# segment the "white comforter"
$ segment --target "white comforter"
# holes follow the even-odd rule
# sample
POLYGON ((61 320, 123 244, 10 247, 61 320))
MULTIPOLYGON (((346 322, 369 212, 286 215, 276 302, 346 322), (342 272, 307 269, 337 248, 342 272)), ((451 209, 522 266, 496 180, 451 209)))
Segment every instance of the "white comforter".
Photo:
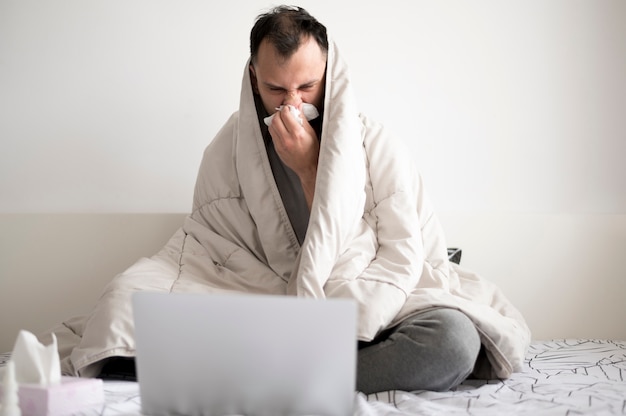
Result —
POLYGON ((307 297, 350 297, 357 300, 360 314, 358 335, 361 340, 370 340, 380 331, 419 310, 442 306, 460 309, 473 320, 479 331, 489 359, 481 375, 506 378, 521 367, 530 338, 529 330, 522 317, 495 286, 481 277, 448 262, 445 238, 422 185, 420 177, 402 144, 389 136, 384 128, 358 113, 353 97, 347 69, 332 42, 328 59, 323 128, 315 194, 305 241, 299 246, 272 175, 258 121, 247 66, 244 72, 239 111, 230 118, 207 148, 198 175, 192 212, 179 230, 159 253, 150 258, 141 259, 109 284, 89 317, 69 321, 58 331, 64 372, 86 376, 96 376, 106 357, 134 355, 133 329, 130 296, 134 291, 193 292, 239 291, 307 297))

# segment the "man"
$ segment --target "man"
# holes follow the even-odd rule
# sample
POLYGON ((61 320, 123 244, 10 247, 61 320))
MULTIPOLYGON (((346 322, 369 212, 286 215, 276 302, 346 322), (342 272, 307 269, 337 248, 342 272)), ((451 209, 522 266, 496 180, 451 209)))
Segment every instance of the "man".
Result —
MULTIPOLYGON (((303 9, 278 8, 258 19, 251 33, 251 57, 250 74, 260 119, 276 112, 268 128, 259 123, 263 131, 273 172, 288 214, 302 244, 315 189, 321 125, 318 118, 314 128, 303 116, 299 120, 291 114, 288 106, 294 106, 302 112, 302 104, 307 103, 323 109, 328 42, 325 28, 303 9), (296 176, 290 180, 289 176, 292 171, 296 176), (297 228, 297 224, 304 224, 303 228, 297 228)), ((466 315, 450 309, 437 309, 411 317, 399 325, 380 334, 370 342, 361 342, 359 352, 357 386, 360 391, 371 392, 396 389, 409 390, 425 389, 446 390, 461 382, 472 372, 480 347, 479 336, 474 326, 466 315)))
POLYGON ((152 258, 139 261, 109 284, 90 317, 78 324, 66 323, 72 335, 57 334, 61 343, 73 343, 63 361, 64 372, 86 376, 97 376, 108 358, 134 356, 130 295, 137 290, 176 292, 216 292, 231 291, 319 298, 351 297, 359 304, 357 389, 368 394, 385 390, 450 390, 471 374, 482 377, 507 377, 520 367, 531 335, 522 317, 493 284, 448 262, 445 239, 411 160, 400 144, 388 136, 384 128, 358 113, 347 70, 335 44, 329 41, 325 27, 301 8, 279 7, 259 17, 250 33, 251 56, 243 77, 239 110, 229 119, 205 151, 195 189, 193 211, 163 249, 152 258))

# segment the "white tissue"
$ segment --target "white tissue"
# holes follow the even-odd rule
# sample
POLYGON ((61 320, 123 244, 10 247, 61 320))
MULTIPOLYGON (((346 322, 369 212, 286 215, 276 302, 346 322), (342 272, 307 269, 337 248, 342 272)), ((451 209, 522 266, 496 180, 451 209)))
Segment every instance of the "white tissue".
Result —
POLYGON ((3 393, 2 396, 2 400, 0 404, 0 416, 21 416, 21 410, 19 406, 19 397, 18 393, 19 389, 15 377, 15 367, 14 362, 10 360, 6 365, 5 372, 3 379, 2 388, 3 393))
MULTIPOLYGON (((317 109, 314 105, 307 103, 303 103, 302 108, 302 112, 308 121, 309 121, 318 117, 319 113, 317 109)), ((288 106, 291 112, 291 113, 298 121, 302 126, 303 122, 300 116, 301 113, 299 109, 294 106, 290 105, 288 106)), ((268 127, 270 125, 272 120, 275 115, 275 113, 263 119, 265 123, 268 127)), ((281 105, 281 106, 275 109, 279 111, 285 106, 281 105)))
POLYGON ((57 347, 57 343, 56 336, 52 335, 53 342, 49 345, 45 346, 39 342, 35 335, 27 331, 21 330, 18 335, 11 355, 11 359, 14 363, 15 367, 15 379, 17 383, 27 383, 38 384, 42 386, 47 386, 60 383, 61 379, 60 360, 57 347))

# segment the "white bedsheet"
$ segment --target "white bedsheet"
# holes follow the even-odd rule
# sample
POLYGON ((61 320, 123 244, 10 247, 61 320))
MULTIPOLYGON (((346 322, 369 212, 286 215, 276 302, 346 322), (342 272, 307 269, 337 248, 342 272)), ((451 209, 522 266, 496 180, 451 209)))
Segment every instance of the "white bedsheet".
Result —
MULTIPOLYGON (((408 392, 392 391, 367 396, 360 394, 355 395, 355 416, 425 415, 581 415, 626 415, 626 341, 580 340, 559 340, 561 341, 533 342, 526 357, 524 371, 513 375, 510 379, 485 381, 467 380, 454 391, 442 393, 428 392, 408 392)), ((105 386, 106 405, 85 411, 79 415, 141 415, 138 384, 134 382, 106 381, 105 386)), ((0 366, 6 361, 8 355, 0 356, 0 366)))

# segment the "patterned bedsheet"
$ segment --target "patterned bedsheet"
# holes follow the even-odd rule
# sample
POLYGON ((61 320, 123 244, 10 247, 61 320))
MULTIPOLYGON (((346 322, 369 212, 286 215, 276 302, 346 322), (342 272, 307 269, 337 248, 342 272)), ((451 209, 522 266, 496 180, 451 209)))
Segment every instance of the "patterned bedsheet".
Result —
MULTIPOLYGON (((626 415, 626 341, 584 340, 559 340, 543 342, 533 342, 527 354, 524 371, 513 375, 510 379, 482 381, 468 380, 453 391, 440 393, 422 391, 418 392, 393 391, 369 395, 357 394, 355 398, 355 416, 430 415, 505 415, 509 414, 524 415, 626 415)), ((106 381, 105 386, 106 402, 104 406, 80 413, 80 415, 141 415, 138 384, 134 382, 106 381)), ((0 355, 0 366, 8 358, 0 355)))

